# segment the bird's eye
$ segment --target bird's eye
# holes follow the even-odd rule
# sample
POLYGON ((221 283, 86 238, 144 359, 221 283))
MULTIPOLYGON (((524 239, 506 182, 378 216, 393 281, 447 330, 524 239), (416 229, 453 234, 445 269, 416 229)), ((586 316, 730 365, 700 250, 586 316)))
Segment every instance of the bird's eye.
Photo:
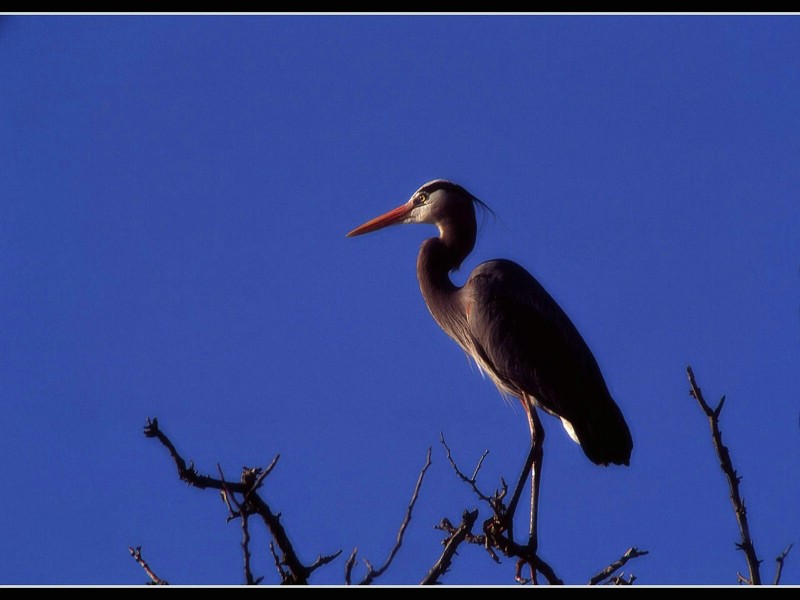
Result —
POLYGON ((422 205, 426 202, 428 197, 427 194, 423 193, 419 193, 416 198, 415 200, 415 204, 418 205, 422 205))

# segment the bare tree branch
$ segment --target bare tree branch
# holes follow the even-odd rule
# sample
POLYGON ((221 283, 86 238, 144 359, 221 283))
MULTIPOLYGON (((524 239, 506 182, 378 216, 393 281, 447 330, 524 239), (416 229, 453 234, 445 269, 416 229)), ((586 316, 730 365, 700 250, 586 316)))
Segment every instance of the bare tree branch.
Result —
POLYGON ((209 488, 221 490, 224 490, 226 485, 230 491, 245 494, 248 490, 244 485, 231 482, 226 483, 221 480, 198 474, 192 462, 187 466, 186 462, 177 451, 175 447, 169 439, 159 428, 157 417, 152 420, 148 418, 144 429, 144 433, 146 437, 158 439, 167 449, 172 457, 176 465, 180 479, 192 486, 201 489, 209 488))
POLYGON ((318 555, 317 559, 311 565, 307 567, 309 575, 319 568, 331 562, 337 558, 342 553, 342 549, 340 549, 333 554, 327 555, 318 555))
POLYGON ((262 474, 257 481, 254 487, 256 491, 262 484, 264 479, 270 474, 277 464, 280 458, 280 454, 276 454, 276 455, 268 466, 264 470, 262 474))
POLYGON ((280 521, 280 514, 274 512, 255 490, 263 484, 265 477, 270 473, 277 463, 279 455, 275 457, 266 469, 244 467, 240 483, 226 481, 220 468, 220 479, 198 474, 191 462, 188 466, 168 437, 159 428, 156 418, 148 419, 144 431, 147 437, 158 439, 168 450, 176 465, 181 479, 194 487, 202 489, 209 488, 221 490, 225 501, 234 517, 237 512, 242 516, 256 514, 261 517, 273 538, 281 554, 280 559, 276 559, 283 583, 300 584, 307 584, 309 575, 317 568, 334 559, 341 551, 329 557, 320 557, 312 566, 306 566, 301 562, 280 521), (238 503, 232 494, 241 493, 244 501, 238 503), (289 572, 284 571, 281 565, 286 566, 289 572), (232 509, 233 504, 237 507, 237 511, 232 509))
POLYGON ((137 548, 129 547, 129 552, 134 559, 142 568, 150 579, 152 584, 157 585, 169 585, 168 581, 157 576, 143 558, 141 552, 141 546, 135 547, 137 548))
POLYGON ((491 496, 484 494, 477 486, 476 479, 485 458, 488 454, 488 450, 482 454, 474 471, 472 477, 468 477, 460 469, 456 463, 442 433, 440 433, 440 442, 445 448, 448 461, 458 477, 463 481, 468 484, 479 499, 486 502, 496 514, 500 508, 504 513, 504 506, 502 501, 507 492, 507 486, 505 481, 501 481, 502 487, 491 496))
MULTIPOLYGON (((630 560, 642 556, 647 555, 649 551, 641 551, 634 547, 632 547, 625 552, 618 560, 612 563, 592 577, 589 581, 587 585, 597 585, 612 576, 615 572, 621 568, 630 560)), ((626 583, 632 583, 632 581, 626 583)))
POLYGON ((723 444, 721 432, 719 426, 719 419, 725 400, 724 395, 716 408, 712 409, 705 400, 699 387, 696 382, 691 366, 687 366, 687 373, 690 385, 690 394, 695 398, 708 419, 714 446, 720 461, 720 467, 727 479, 729 487, 730 497, 740 532, 741 542, 736 546, 744 552, 750 577, 746 580, 753 585, 761 585, 760 561, 757 557, 750 532, 746 509, 744 501, 740 494, 739 485, 741 478, 734 469, 728 448, 723 444))
POLYGON ((793 544, 789 544, 786 549, 781 552, 776 558, 777 563, 775 577, 773 581, 773 585, 779 585, 782 573, 785 558, 793 547, 793 544))
POLYGON ((248 515, 246 511, 241 511, 243 539, 242 544, 244 564, 245 581, 247 585, 257 585, 263 578, 254 579, 250 565, 251 554, 249 548, 250 536, 248 528, 248 515))
POLYGON ((478 475, 483 463, 485 459, 489 453, 488 449, 484 451, 484 452, 479 459, 477 464, 470 478, 471 481, 476 481, 478 475))
MULTIPOLYGON (((426 461, 420 473, 403 521, 397 534, 396 541, 389 554, 384 564, 379 569, 374 569, 370 562, 365 559, 365 563, 367 567, 367 572, 359 585, 370 585, 376 578, 381 576, 388 568, 402 545, 404 534, 411 520, 412 512, 418 498, 424 476, 431 464, 431 449, 429 446, 426 457, 426 461)), ((351 557, 355 560, 355 549, 351 557)), ((349 577, 349 572, 346 572, 346 578, 349 577)))
POLYGON ((737 581, 738 583, 742 583, 746 585, 753 585, 752 581, 737 571, 737 581))
POLYGON ((351 585, 352 570, 355 564, 356 557, 358 548, 356 546, 351 553, 345 563, 345 585, 351 585))
MULTIPOLYGON (((478 510, 472 511, 464 511, 460 525, 452 531, 444 543, 445 547, 440 557, 420 583, 422 585, 431 585, 439 583, 439 578, 446 573, 452 564, 452 560, 460 544, 465 541, 470 534, 473 527, 478 517, 478 510)), ((480 462, 475 473, 480 468, 480 462)))
MULTIPOLYGON (((527 546, 523 546, 514 542, 510 534, 510 529, 507 517, 509 510, 503 501, 507 494, 508 488, 505 480, 501 478, 502 489, 498 490, 491 496, 484 494, 477 486, 476 478, 487 452, 482 455, 472 477, 467 477, 460 469, 453 458, 449 447, 445 441, 443 434, 440 434, 440 440, 446 451, 449 463, 459 478, 470 486, 478 498, 488 504, 493 512, 493 516, 486 520, 483 525, 483 535, 474 536, 470 533, 465 539, 468 543, 480 543, 495 561, 499 562, 493 549, 499 549, 506 557, 518 559, 515 580, 522 583, 531 582, 537 571, 541 573, 551 585, 560 585, 564 583, 549 565, 527 546), (521 572, 525 565, 532 567, 532 578, 529 580, 522 577, 521 572), (503 535, 508 531, 510 535, 503 535)), ((528 470, 523 468, 523 474, 519 477, 527 477, 528 470)), ((442 525, 450 522, 443 519, 442 525)))
POLYGON ((270 552, 273 558, 274 562, 282 583, 288 583, 292 580, 290 574, 286 572, 281 563, 280 559, 277 554, 275 550, 274 543, 270 540, 269 546, 270 552))
POLYGON ((620 573, 620 574, 613 577, 605 584, 609 585, 620 586, 632 585, 636 578, 635 574, 630 574, 626 580, 624 577, 624 573, 620 573))

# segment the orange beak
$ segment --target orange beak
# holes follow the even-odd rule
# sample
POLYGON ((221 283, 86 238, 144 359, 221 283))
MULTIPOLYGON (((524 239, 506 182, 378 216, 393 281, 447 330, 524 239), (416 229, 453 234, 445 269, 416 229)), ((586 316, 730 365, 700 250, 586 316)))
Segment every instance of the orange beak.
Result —
POLYGON ((352 237, 372 232, 391 225, 402 223, 410 214, 414 206, 410 201, 361 225, 348 233, 346 237, 352 237))

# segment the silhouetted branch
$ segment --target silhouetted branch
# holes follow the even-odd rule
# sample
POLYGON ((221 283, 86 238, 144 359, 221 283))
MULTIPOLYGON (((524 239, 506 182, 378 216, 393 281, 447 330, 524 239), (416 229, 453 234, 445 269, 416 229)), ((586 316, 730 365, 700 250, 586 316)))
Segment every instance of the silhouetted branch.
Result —
POLYGON ((630 574, 626 580, 624 577, 624 573, 620 573, 620 574, 613 577, 605 584, 619 586, 632 585, 636 578, 635 574, 630 574))
POLYGON ((317 559, 309 566, 307 567, 309 575, 319 568, 331 562, 337 558, 342 553, 342 549, 340 549, 333 554, 327 555, 318 555, 317 559))
POLYGON ((482 492, 477 486, 476 479, 485 458, 488 454, 488 449, 483 453, 471 477, 467 477, 460 469, 456 463, 442 433, 440 433, 440 441, 446 451, 447 458, 451 466, 459 478, 470 486, 478 498, 488 504, 492 509, 496 513, 505 509, 502 501, 507 493, 507 485, 505 481, 501 479, 501 489, 496 491, 492 496, 488 496, 482 492))
POLYGON ((291 578, 289 574, 285 571, 277 554, 275 550, 274 543, 271 541, 269 544, 269 548, 282 583, 288 582, 291 578))
POLYGON ((270 474, 277 464, 280 458, 280 454, 276 454, 276 455, 268 466, 263 470, 258 478, 252 487, 252 491, 255 491, 261 487, 265 478, 270 474))
MULTIPOLYGON (((397 534, 396 541, 389 554, 384 564, 380 568, 375 569, 368 560, 364 560, 367 570, 366 574, 359 585, 370 585, 376 578, 381 576, 388 568, 402 545, 404 534, 411 520, 413 508, 417 501, 423 480, 426 473, 431 464, 431 449, 429 446, 426 457, 426 461, 420 473, 403 521, 397 534)), ((352 565, 348 571, 346 567, 346 580, 349 579, 352 568, 352 565)), ((354 550, 351 556, 354 562, 356 550, 354 550)))
MULTIPOLYGON (((618 570, 624 566, 629 560, 642 556, 647 555, 649 551, 641 551, 634 547, 632 547, 625 552, 620 558, 595 575, 589 580, 588 585, 595 585, 599 584, 613 575, 618 570)), ((632 583, 633 579, 625 583, 629 584, 632 583)))
POLYGON ((148 564, 143 558, 141 552, 141 546, 135 547, 137 548, 129 547, 129 552, 134 559, 142 568, 150 579, 152 584, 157 585, 169 585, 168 581, 157 576, 152 570, 148 564))
POLYGON ((476 481, 478 475, 483 463, 485 459, 489 453, 489 451, 487 448, 481 456, 478 461, 472 475, 469 480, 476 481))
MULTIPOLYGON (((423 585, 430 585, 437 584, 439 578, 447 572, 451 565, 453 557, 456 553, 458 547, 471 533, 472 528, 479 515, 478 509, 473 511, 464 511, 461 523, 457 528, 453 529, 448 538, 443 542, 445 546, 441 556, 420 583, 423 585)), ((480 461, 475 473, 475 475, 480 467, 480 461)))
POLYGON ((356 557, 358 548, 356 546, 351 553, 345 563, 345 585, 351 585, 352 570, 355 564, 356 557))
POLYGON ((253 577, 250 564, 251 555, 249 549, 250 536, 248 528, 248 515, 246 511, 241 511, 243 539, 242 544, 244 563, 245 580, 247 585, 256 585, 263 580, 263 576, 256 579, 253 577))
POLYGON ((793 547, 793 544, 789 544, 786 549, 781 552, 775 559, 777 563, 775 577, 773 581, 773 585, 779 585, 780 581, 785 558, 793 547))
MULTIPOLYGON (((255 514, 261 517, 273 538, 281 555, 278 559, 273 545, 272 550, 283 583, 296 584, 306 584, 311 573, 319 567, 333 560, 341 551, 329 556, 321 556, 310 566, 305 566, 299 559, 280 520, 280 513, 274 513, 266 502, 255 492, 263 483, 266 476, 273 470, 279 459, 279 454, 275 457, 266 469, 244 467, 240 483, 226 481, 219 465, 220 479, 198 474, 191 462, 188 466, 168 437, 159 428, 156 418, 148 419, 144 431, 147 437, 158 439, 168 450, 178 469, 179 477, 190 485, 202 489, 209 488, 221 490, 231 515, 228 520, 240 515, 243 520, 243 528, 246 532, 246 517, 255 514), (243 498, 240 503, 234 498, 235 493, 241 494, 243 498)), ((245 547, 246 578, 248 582, 256 583, 249 571, 249 547, 245 547)), ((249 531, 246 538, 249 544, 249 531)))
MULTIPOLYGON (((492 560, 498 564, 501 562, 499 558, 491 546, 486 543, 486 534, 475 534, 468 532, 465 537, 465 541, 470 544, 478 545, 485 549, 492 560)), ((444 518, 433 528, 447 532, 450 536, 454 535, 457 529, 447 518, 444 518)), ((446 543, 449 537, 442 542, 446 543)))
POLYGON ((737 582, 740 583, 747 585, 753 585, 752 581, 737 571, 737 582))
MULTIPOLYGON (((476 479, 487 452, 481 456, 472 477, 466 476, 460 469, 452 456, 450 449, 445 440, 443 434, 440 434, 440 440, 446 451, 449 463, 459 478, 469 485, 478 498, 489 505, 494 515, 483 523, 483 535, 477 536, 470 534, 464 538, 469 543, 481 544, 495 561, 499 561, 493 549, 498 550, 508 557, 518 559, 515 580, 521 583, 530 582, 537 571, 541 573, 550 584, 559 585, 564 583, 549 565, 527 546, 523 546, 514 542, 510 535, 503 535, 510 530, 507 517, 509 509, 503 501, 507 494, 508 488, 505 480, 501 478, 502 487, 491 496, 486 495, 478 488, 476 479), (531 579, 524 579, 521 574, 522 570, 526 564, 533 569, 531 579)), ((452 527, 444 518, 439 527, 445 529, 442 525, 446 524, 452 527)), ((524 468, 521 477, 527 477, 528 470, 524 468)))
POLYGON ((728 482, 731 500, 740 532, 741 542, 735 545, 745 553, 750 576, 746 581, 752 585, 761 585, 760 564, 751 537, 745 504, 740 494, 739 485, 741 478, 734 469, 728 448, 723 444, 721 432, 719 428, 719 417, 724 404, 725 396, 722 397, 716 408, 712 409, 705 400, 699 387, 696 382, 691 366, 688 366, 687 373, 690 385, 690 394, 695 398, 708 419, 714 446, 720 461, 720 466, 728 482))
MULTIPOLYGON (((152 420, 148 418, 144 429, 144 433, 146 437, 158 439, 167 449, 172 457, 176 465, 180 479, 192 486, 201 489, 210 488, 215 489, 224 490, 226 484, 221 480, 198 474, 192 462, 187 466, 186 462, 180 455, 173 444, 159 428, 157 417, 152 420)), ((242 484, 232 483, 228 482, 227 485, 230 491, 244 494, 249 490, 242 484)))

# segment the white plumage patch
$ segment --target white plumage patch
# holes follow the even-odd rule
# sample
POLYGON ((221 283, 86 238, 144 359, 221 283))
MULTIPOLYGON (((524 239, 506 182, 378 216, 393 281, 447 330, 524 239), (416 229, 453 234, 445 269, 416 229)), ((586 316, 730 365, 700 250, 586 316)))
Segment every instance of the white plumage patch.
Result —
POLYGON ((579 440, 576 434, 572 425, 569 421, 562 417, 561 420, 564 427, 566 431, 572 440, 576 443, 580 444, 579 440))

